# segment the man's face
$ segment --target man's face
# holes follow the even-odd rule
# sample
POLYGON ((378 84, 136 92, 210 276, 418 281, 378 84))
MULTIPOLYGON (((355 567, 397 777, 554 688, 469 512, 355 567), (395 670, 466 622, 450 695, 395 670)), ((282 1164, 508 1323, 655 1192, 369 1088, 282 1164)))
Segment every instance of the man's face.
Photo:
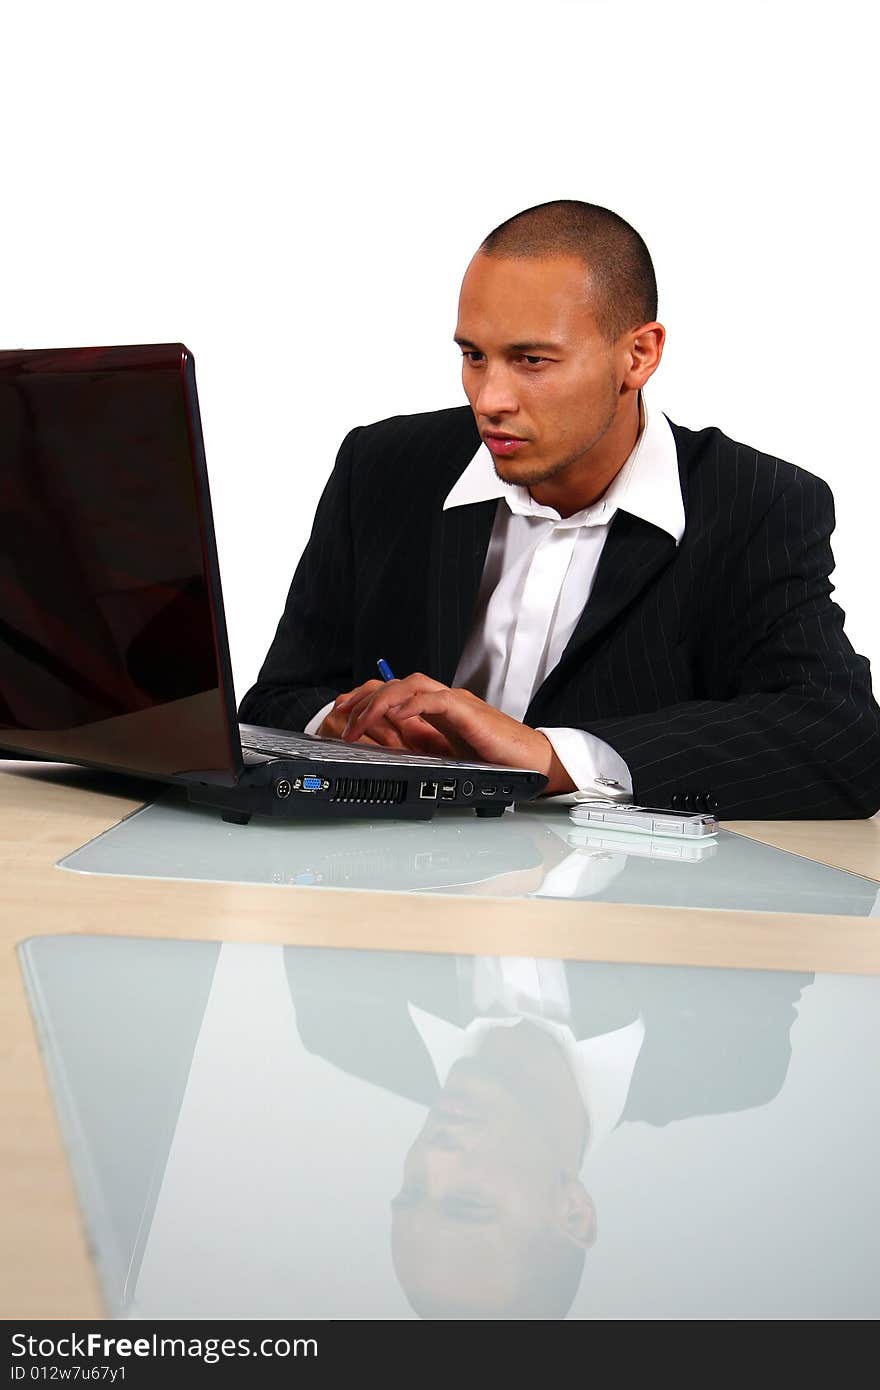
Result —
POLYGON ((626 336, 610 344, 598 329, 591 307, 588 270, 581 261, 568 255, 546 259, 508 259, 477 253, 465 274, 460 296, 456 339, 463 352, 462 382, 482 437, 492 453, 499 478, 528 487, 571 472, 604 437, 617 416, 622 378, 628 364, 626 336))
POLYGON ((537 1233, 552 1224, 559 1163, 533 1107, 512 1089, 503 1070, 470 1058, 457 1063, 405 1159, 402 1188, 392 1203, 392 1249, 395 1268, 405 1289, 428 1304, 469 1310, 469 1315, 495 1317, 511 1302, 523 1277, 529 1246, 537 1233))

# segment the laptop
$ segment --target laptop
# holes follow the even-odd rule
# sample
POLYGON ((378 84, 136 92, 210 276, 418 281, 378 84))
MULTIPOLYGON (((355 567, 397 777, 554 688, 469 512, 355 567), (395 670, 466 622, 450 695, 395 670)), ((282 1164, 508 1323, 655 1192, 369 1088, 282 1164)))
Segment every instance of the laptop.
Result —
POLYGON ((384 749, 237 722, 220 578, 192 353, 178 344, 0 351, 0 749, 5 755, 67 762, 185 785, 190 801, 219 809, 224 820, 245 825, 253 814, 278 818, 346 817, 428 819, 442 806, 471 809, 481 816, 500 816, 512 803, 538 796, 548 782, 540 772, 384 749))

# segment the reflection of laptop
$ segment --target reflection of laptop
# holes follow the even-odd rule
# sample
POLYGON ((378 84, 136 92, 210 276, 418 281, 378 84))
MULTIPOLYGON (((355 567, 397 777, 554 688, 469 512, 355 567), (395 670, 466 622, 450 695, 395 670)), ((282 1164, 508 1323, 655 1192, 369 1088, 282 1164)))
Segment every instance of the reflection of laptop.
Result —
POLYGON ((502 877, 537 869, 546 855, 551 861, 565 851, 561 840, 547 827, 530 820, 524 811, 497 822, 468 822, 457 816, 436 815, 430 822, 340 822, 328 836, 325 823, 301 823, 292 837, 285 822, 263 824, 259 835, 218 835, 215 814, 208 808, 185 805, 182 790, 174 788, 61 860, 58 867, 82 873, 174 878, 202 881, 256 883, 399 892, 437 892, 449 887, 484 885, 502 877), (169 857, 168 844, 174 844, 174 855, 169 857))
POLYGON ((538 772, 380 749, 237 724, 220 580, 192 356, 182 344, 0 352, 0 747, 9 753, 74 763, 183 783, 193 801, 221 808, 224 818, 245 823, 254 812, 277 817, 351 816, 428 819, 442 802, 496 816, 514 801, 537 797, 548 781, 538 772))

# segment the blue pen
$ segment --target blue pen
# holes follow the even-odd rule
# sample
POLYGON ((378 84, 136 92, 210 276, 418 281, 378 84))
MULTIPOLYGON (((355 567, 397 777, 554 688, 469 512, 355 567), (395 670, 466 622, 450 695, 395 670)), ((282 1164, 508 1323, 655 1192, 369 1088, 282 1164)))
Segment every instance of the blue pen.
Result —
POLYGON ((384 681, 388 682, 395 679, 394 675, 389 665, 383 658, 379 658, 377 662, 377 667, 381 676, 384 681))

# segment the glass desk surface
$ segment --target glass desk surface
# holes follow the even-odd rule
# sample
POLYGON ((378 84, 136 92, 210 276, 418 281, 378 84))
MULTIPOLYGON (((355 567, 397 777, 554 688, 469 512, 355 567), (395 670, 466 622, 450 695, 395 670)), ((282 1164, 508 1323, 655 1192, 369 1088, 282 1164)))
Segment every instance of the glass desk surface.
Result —
POLYGON ((876 1061, 880 1044, 880 980, 870 977, 394 953, 103 937, 33 937, 20 948, 20 959, 107 1311, 116 1318, 146 1318, 876 1318, 880 1309, 880 1231, 876 1177, 880 1156, 876 1061))
POLYGON ((553 898, 649 905, 880 917, 880 884, 874 880, 816 863, 723 829, 706 845, 573 825, 564 806, 525 806, 494 821, 459 812, 442 810, 431 822, 345 821, 312 824, 253 821, 245 827, 226 824, 215 811, 189 805, 178 793, 172 793, 137 812, 60 861, 60 868, 86 873, 349 889, 498 897, 553 898))

